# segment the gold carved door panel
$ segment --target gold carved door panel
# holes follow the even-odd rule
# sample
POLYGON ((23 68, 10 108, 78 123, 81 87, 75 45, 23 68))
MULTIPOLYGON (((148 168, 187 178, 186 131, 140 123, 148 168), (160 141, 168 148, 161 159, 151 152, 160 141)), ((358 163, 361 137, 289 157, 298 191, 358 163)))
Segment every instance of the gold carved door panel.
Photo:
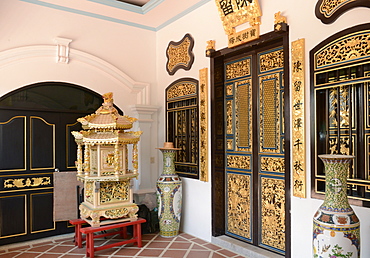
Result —
POLYGON ((225 63, 225 107, 226 121, 225 125, 226 161, 226 215, 226 234, 279 253, 285 253, 285 179, 284 136, 284 94, 283 69, 284 59, 282 46, 262 52, 247 54, 243 57, 225 63))

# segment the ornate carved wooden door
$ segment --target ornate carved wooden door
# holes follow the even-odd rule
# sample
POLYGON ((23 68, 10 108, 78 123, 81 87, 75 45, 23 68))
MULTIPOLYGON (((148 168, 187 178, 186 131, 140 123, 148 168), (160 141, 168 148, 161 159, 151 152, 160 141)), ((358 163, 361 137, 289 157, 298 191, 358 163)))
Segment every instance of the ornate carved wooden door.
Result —
POLYGON ((225 109, 224 113, 226 117, 225 130, 226 212, 226 234, 279 253, 285 253, 285 165, 284 142, 285 137, 284 126, 284 85, 283 81, 284 63, 284 53, 282 45, 271 48, 263 49, 247 53, 241 56, 226 59, 224 63, 224 103, 225 109))

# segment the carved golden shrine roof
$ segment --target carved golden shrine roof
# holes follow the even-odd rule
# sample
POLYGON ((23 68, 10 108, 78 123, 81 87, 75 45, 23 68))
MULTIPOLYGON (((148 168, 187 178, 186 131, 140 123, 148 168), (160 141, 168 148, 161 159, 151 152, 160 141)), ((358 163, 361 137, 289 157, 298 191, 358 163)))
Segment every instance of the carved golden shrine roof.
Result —
POLYGON ((127 116, 121 116, 113 105, 113 93, 107 93, 103 95, 104 101, 99 109, 97 109, 95 113, 85 116, 76 120, 82 124, 83 129, 131 129, 133 123, 138 119, 127 116))
POLYGON ((113 144, 117 143, 126 144, 134 144, 139 142, 142 131, 133 132, 133 131, 126 132, 121 130, 103 131, 87 130, 89 131, 72 132, 77 142, 78 141, 82 141, 83 143, 100 144, 113 144))

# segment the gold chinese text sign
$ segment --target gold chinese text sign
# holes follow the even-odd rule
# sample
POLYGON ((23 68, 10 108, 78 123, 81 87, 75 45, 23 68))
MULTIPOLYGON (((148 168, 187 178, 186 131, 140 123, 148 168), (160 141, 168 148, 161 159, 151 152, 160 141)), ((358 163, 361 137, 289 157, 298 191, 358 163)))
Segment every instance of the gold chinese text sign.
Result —
POLYGON ((229 43, 228 46, 229 48, 237 46, 258 38, 259 36, 259 27, 261 12, 258 0, 215 0, 216 5, 218 8, 219 13, 225 32, 228 36, 229 43), (244 30, 240 32, 236 32, 235 26, 236 27, 243 24, 248 22, 252 27, 244 30))
POLYGON ((200 180, 208 182, 208 143, 207 145, 208 137, 208 68, 204 68, 199 71, 200 91, 199 96, 199 100, 200 106, 199 104, 200 121, 199 119, 200 127, 200 150, 199 148, 200 154, 200 180))
POLYGON ((305 152, 306 148, 305 133, 305 110, 304 106, 305 100, 305 90, 304 83, 305 79, 304 68, 304 59, 305 39, 300 39, 292 42, 292 92, 292 139, 293 149, 292 153, 293 165, 293 195, 302 198, 306 198, 306 169, 305 152))

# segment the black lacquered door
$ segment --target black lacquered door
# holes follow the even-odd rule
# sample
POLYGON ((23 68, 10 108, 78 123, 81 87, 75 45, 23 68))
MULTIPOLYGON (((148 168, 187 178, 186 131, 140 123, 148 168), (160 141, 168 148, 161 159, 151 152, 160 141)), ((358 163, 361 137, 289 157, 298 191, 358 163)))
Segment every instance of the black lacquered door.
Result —
POLYGON ((74 170, 74 163, 76 146, 71 138, 70 130, 79 130, 76 119, 85 114, 74 113, 68 114, 56 112, 23 111, 0 109, 0 245, 34 239, 62 233, 71 232, 72 228, 66 222, 54 222, 53 215, 53 172, 57 169, 61 171, 74 170))

